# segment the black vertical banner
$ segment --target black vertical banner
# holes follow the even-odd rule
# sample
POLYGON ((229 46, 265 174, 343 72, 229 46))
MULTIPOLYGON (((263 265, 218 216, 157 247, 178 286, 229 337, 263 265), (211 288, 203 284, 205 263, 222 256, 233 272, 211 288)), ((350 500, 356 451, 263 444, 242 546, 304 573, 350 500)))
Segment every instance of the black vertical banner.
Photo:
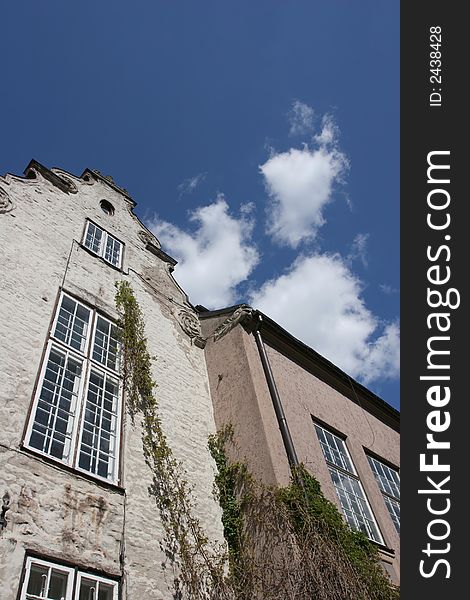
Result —
POLYGON ((464 107, 469 69, 466 63, 470 56, 468 27, 463 3, 431 1, 421 3, 403 2, 401 6, 401 309, 402 320, 401 349, 402 468, 401 595, 404 600, 419 598, 448 600, 468 596, 467 540, 470 536, 468 499, 470 426, 469 412, 470 390, 465 388, 466 374, 470 372, 470 353, 467 348, 470 324, 467 259, 470 255, 469 194, 465 186, 470 174, 466 148, 469 118, 464 107))

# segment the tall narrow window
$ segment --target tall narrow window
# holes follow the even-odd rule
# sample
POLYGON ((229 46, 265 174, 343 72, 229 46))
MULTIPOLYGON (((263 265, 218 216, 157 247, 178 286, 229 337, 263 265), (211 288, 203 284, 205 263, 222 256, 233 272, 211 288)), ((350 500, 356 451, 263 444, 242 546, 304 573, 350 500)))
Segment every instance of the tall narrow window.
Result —
POLYGON ((80 571, 72 567, 68 567, 40 559, 28 557, 26 561, 23 584, 22 586, 20 600, 117 600, 118 594, 118 582, 111 579, 80 571), (75 586, 75 594, 73 591, 75 586))
POLYGON ((48 345, 44 363, 40 376, 25 442, 26 446, 65 464, 112 482, 117 482, 121 399, 119 372, 119 347, 117 327, 105 317, 62 292, 48 345))
POLYGON ((90 221, 88 221, 86 227, 83 244, 87 248, 94 253, 102 258, 109 263, 119 268, 121 267, 122 259, 122 254, 123 244, 106 231, 102 229, 90 221))
POLYGON ((384 500, 397 531, 400 532, 400 477, 398 471, 390 467, 372 456, 368 455, 368 460, 384 498, 384 500))
POLYGON ((384 543, 365 494, 350 457, 343 439, 315 423, 317 435, 337 494, 345 517, 348 523, 353 529, 361 531, 367 535, 370 539, 379 543, 384 543))
POLYGON ((116 326, 105 318, 98 316, 96 324, 92 356, 94 360, 115 371, 118 367, 117 359, 118 343, 118 331, 116 326))

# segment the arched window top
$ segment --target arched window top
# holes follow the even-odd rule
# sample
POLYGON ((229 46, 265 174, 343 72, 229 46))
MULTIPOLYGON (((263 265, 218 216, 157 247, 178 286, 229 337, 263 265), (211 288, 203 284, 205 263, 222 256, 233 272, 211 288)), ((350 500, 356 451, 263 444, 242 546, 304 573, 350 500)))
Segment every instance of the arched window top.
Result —
POLYGON ((100 205, 103 212, 109 216, 113 216, 115 211, 114 206, 108 201, 104 199, 100 201, 100 205))

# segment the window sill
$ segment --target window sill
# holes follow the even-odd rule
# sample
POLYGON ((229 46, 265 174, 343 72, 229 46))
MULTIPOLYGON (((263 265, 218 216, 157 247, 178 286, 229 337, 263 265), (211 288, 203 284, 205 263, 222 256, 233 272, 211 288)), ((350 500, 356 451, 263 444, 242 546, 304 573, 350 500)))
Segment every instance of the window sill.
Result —
POLYGON ((381 543, 375 542, 374 540, 370 540, 370 542, 376 546, 379 550, 382 553, 387 556, 391 558, 395 558, 395 550, 381 543))
POLYGON ((76 477, 93 483, 105 489, 114 491, 122 495, 125 495, 125 488, 120 485, 100 479, 83 471, 80 471, 57 460, 36 452, 22 443, 20 446, 20 450, 29 456, 42 463, 75 476, 76 477))

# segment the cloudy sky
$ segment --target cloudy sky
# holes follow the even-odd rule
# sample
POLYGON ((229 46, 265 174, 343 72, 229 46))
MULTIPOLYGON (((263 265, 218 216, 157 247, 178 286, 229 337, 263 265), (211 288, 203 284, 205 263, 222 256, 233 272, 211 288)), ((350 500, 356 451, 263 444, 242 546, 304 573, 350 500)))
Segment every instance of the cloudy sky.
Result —
POLYGON ((3 115, 0 172, 21 173, 30 158, 80 174, 86 166, 110 175, 138 201, 137 213, 158 236, 165 251, 180 261, 174 273, 193 303, 216 309, 244 301, 254 305, 392 404, 398 406, 399 320, 399 55, 398 4, 384 0, 283 2, 276 0, 136 2, 82 2, 79 6, 52 0, 46 3, 19 0, 4 7, 3 21, 9 24, 0 41, 4 63, 3 115))

